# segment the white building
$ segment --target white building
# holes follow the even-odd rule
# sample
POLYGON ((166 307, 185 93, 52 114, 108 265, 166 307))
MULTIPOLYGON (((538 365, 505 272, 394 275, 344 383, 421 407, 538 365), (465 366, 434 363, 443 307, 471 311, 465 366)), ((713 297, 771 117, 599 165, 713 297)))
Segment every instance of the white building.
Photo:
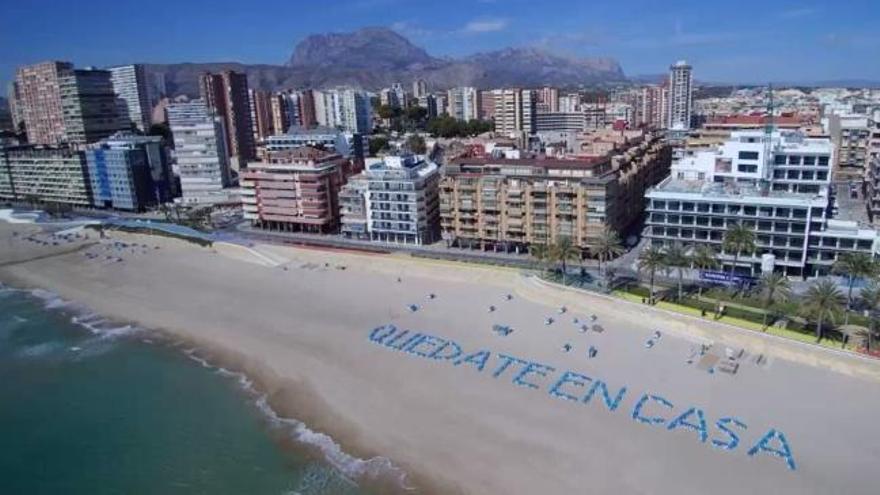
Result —
POLYGON ((265 139, 264 145, 266 152, 273 152, 294 149, 308 146, 321 148, 334 151, 344 157, 363 160, 368 153, 368 142, 359 135, 347 132, 334 128, 324 127, 304 128, 300 126, 291 126, 286 133, 270 136, 265 139))
POLYGON ((514 89, 497 89, 492 91, 492 96, 494 100, 495 118, 495 132, 503 135, 510 135, 523 132, 530 134, 535 133, 536 105, 536 93, 532 90, 514 89))
POLYGON ((668 122, 667 127, 671 129, 689 129, 691 125, 691 121, 693 109, 693 88, 692 67, 684 61, 679 61, 670 67, 668 91, 668 122))
POLYGON ((479 91, 473 87, 456 87, 447 91, 447 113, 452 117, 458 120, 465 121, 474 120, 478 118, 479 112, 479 91))
POLYGON ((381 161, 369 163, 363 173, 351 178, 341 191, 343 233, 349 237, 366 238, 378 241, 407 244, 429 244, 439 239, 439 166, 414 155, 384 157, 381 161))
MULTIPOLYGON (((834 149, 828 138, 806 138, 803 134, 789 131, 774 132, 768 142, 763 131, 740 131, 732 133, 731 138, 717 149, 692 152, 673 164, 671 175, 646 194, 649 201, 646 234, 656 246, 680 243, 687 245, 708 244, 720 252, 725 233, 733 225, 742 224, 755 231, 757 248, 754 253, 742 253, 738 258, 736 271, 755 276, 768 267, 789 275, 806 277, 827 274, 841 252, 877 253, 877 232, 849 218, 847 212, 841 211, 838 219, 833 218, 831 177, 834 149)), ((733 261, 734 253, 722 252, 721 257, 727 271, 733 261)))
POLYGON ((339 128, 349 132, 367 135, 372 131, 372 112, 369 95, 365 92, 349 88, 336 89, 319 91, 314 92, 316 120, 320 126, 339 128))
POLYGON ((151 123, 152 101, 151 86, 143 65, 136 64, 109 68, 113 90, 121 100, 122 106, 120 113, 144 133, 148 130, 151 123))
POLYGON ((231 184, 228 154, 226 149, 222 121, 210 115, 207 108, 202 100, 194 100, 189 102, 172 104, 167 107, 167 115, 175 146, 174 153, 176 170, 180 177, 182 197, 181 201, 186 204, 209 204, 228 200, 228 194, 223 190, 231 184))

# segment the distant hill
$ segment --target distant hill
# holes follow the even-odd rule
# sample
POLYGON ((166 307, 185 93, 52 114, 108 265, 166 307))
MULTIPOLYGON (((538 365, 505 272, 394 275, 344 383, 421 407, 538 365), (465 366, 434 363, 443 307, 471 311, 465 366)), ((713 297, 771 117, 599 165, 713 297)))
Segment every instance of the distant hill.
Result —
POLYGON ((308 36, 297 44, 286 65, 253 65, 231 62, 213 63, 149 64, 147 70, 164 74, 169 94, 198 94, 197 77, 202 72, 230 69, 247 72, 250 86, 267 90, 276 90, 307 87, 318 88, 347 85, 375 91, 399 81, 407 86, 417 78, 425 79, 433 90, 465 85, 483 88, 506 86, 536 86, 540 85, 573 86, 624 81, 626 77, 617 61, 609 58, 584 58, 564 57, 534 48, 511 48, 454 59, 434 57, 399 34, 387 28, 373 27, 346 33, 319 34, 308 36))

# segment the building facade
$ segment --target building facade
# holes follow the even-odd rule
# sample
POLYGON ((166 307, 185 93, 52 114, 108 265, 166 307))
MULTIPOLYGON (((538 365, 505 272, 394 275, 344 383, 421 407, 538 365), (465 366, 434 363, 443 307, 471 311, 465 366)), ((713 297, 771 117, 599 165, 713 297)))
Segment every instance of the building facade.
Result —
POLYGON ((66 141, 65 124, 62 108, 60 83, 62 78, 73 72, 73 64, 66 62, 45 62, 38 64, 20 67, 16 71, 15 87, 16 101, 16 111, 24 122, 29 142, 33 144, 55 145, 66 141))
POLYGON ((667 128, 688 129, 691 127, 691 122, 693 110, 693 86, 692 67, 683 61, 679 61, 670 67, 668 86, 668 107, 667 128))
POLYGON ((112 88, 121 101, 122 108, 120 114, 131 125, 143 132, 147 132, 151 124, 152 103, 154 99, 144 66, 140 64, 110 67, 112 88))
POLYGON ((28 145, 0 148, 0 198, 11 200, 63 204, 79 207, 88 207, 92 205, 92 195, 84 153, 67 147, 54 147, 39 145, 28 145))
POLYGON ((272 152, 266 161, 249 163, 247 169, 241 173, 241 189, 244 218, 257 227, 290 232, 332 233, 338 231, 340 218, 339 205, 339 191, 352 171, 350 161, 338 154, 310 147, 272 152))
POLYGON ((644 206, 643 195, 646 190, 667 175, 671 158, 670 150, 658 135, 648 135, 620 153, 587 159, 559 159, 536 156, 514 159, 479 156, 453 159, 447 166, 441 186, 440 212, 443 237, 448 243, 464 247, 480 247, 525 252, 530 245, 556 242, 562 237, 568 238, 586 254, 594 244, 596 237, 606 226, 622 235, 642 216, 644 206))
POLYGON ((317 124, 321 126, 339 128, 349 132, 367 135, 372 131, 372 110, 368 93, 350 88, 342 88, 332 90, 314 91, 315 99, 315 111, 317 124))
POLYGON ((229 159, 225 143, 225 136, 222 119, 213 115, 202 100, 194 100, 189 102, 172 104, 167 107, 168 122, 174 139, 174 155, 177 172, 180 177, 182 200, 183 204, 209 204, 226 201, 228 197, 224 189, 231 184, 229 159))
POLYGON ((125 107, 120 104, 113 87, 110 71, 87 69, 75 69, 59 79, 62 112, 64 120, 65 142, 75 145, 83 145, 96 142, 120 131, 129 130, 132 125, 121 114, 125 107))
POLYGON ((354 177, 343 189, 343 233, 349 237, 366 238, 376 241, 405 244, 429 244, 439 240, 439 188, 440 174, 438 165, 413 155, 385 157, 383 161, 368 164, 362 174, 354 177))
POLYGON ((92 203, 95 207, 118 209, 132 211, 142 211, 171 200, 171 171, 161 137, 155 136, 143 136, 126 133, 119 133, 90 147, 85 152, 88 171, 92 194, 92 203))
POLYGON ((480 92, 472 87, 457 87, 447 90, 447 113, 452 117, 458 120, 467 121, 478 119, 480 105, 479 98, 480 92))
POLYGON ((205 73, 199 77, 201 97, 208 109, 223 120, 225 146, 229 153, 231 166, 237 170, 242 165, 256 158, 256 151, 246 74, 232 71, 224 71, 218 74, 205 73))
POLYGON ((498 134, 509 135, 520 133, 530 134, 535 132, 536 102, 536 96, 534 90, 514 89, 501 89, 493 90, 495 130, 498 134))
POLYGON ((698 151, 679 160, 673 165, 671 175, 647 195, 649 202, 646 234, 656 246, 677 243, 688 245, 708 245, 718 250, 725 269, 731 269, 735 254, 721 250, 725 232, 733 225, 741 224, 755 230, 757 249, 752 253, 742 253, 737 260, 736 272, 754 276, 769 269, 793 276, 804 277, 829 274, 833 263, 842 252, 875 253, 876 232, 848 219, 843 211, 838 219, 833 216, 831 180, 834 149, 829 138, 808 138, 796 131, 777 131, 769 136, 763 131, 736 131, 720 148, 698 151))

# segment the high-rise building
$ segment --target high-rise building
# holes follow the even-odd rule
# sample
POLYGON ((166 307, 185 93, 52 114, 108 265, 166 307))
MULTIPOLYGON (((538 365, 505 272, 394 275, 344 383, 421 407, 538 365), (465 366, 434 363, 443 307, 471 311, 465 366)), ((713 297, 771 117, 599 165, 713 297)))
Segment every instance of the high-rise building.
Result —
POLYGON ((828 117, 828 130, 836 149, 836 160, 833 177, 835 181, 851 181, 860 184, 865 178, 869 163, 869 144, 873 123, 870 117, 863 115, 841 115, 833 114, 828 117))
POLYGON ((536 91, 537 99, 536 109, 537 113, 548 113, 559 112, 559 98, 558 89, 554 87, 544 87, 536 91))
POLYGON ((17 91, 16 108, 25 124, 28 140, 32 144, 58 144, 66 141, 64 115, 62 109, 60 80, 74 71, 73 66, 70 62, 46 62, 33 65, 20 67, 16 71, 15 87, 17 91))
POLYGON ((194 100, 189 102, 172 104, 167 107, 168 122, 174 139, 174 154, 177 171, 180 177, 182 200, 185 204, 214 203, 228 200, 228 196, 222 189, 230 185, 230 169, 222 118, 214 116, 202 100, 194 100))
POLYGON ((301 147, 293 149, 271 152, 266 161, 249 163, 246 170, 241 173, 241 189, 244 218, 255 226, 275 230, 297 232, 332 233, 337 231, 339 226, 339 190, 353 171, 349 160, 338 154, 311 147, 301 147))
POLYGON ((318 125, 316 114, 316 106, 315 91, 308 89, 303 91, 299 95, 299 111, 300 125, 307 128, 318 125))
POLYGON ((428 89, 427 82, 422 79, 417 79, 413 81, 413 97, 416 99, 422 98, 428 94, 428 89))
POLYGON ((151 85, 148 80, 144 65, 136 64, 109 68, 113 90, 121 100, 122 108, 120 115, 134 126, 143 132, 148 131, 151 123, 151 114, 153 97, 151 93, 151 85))
POLYGON ((363 173, 352 178, 350 185, 345 186, 341 195, 343 199, 343 233, 349 237, 366 238, 378 241, 405 244, 429 244, 439 239, 439 165, 411 155, 385 157, 383 161, 370 164, 363 173))
POLYGON ((270 109, 273 134, 280 134, 286 132, 291 125, 301 125, 299 114, 299 94, 294 92, 289 93, 281 93, 270 96, 270 109))
POLYGON ((276 133, 273 125, 271 101, 273 96, 270 92, 259 90, 249 89, 248 92, 251 122, 254 142, 258 143, 267 137, 276 133))
POLYGON ((573 113, 580 112, 581 108, 580 95, 576 93, 572 94, 564 95, 558 97, 559 112, 564 113, 573 113))
POLYGON ((136 135, 128 133, 118 133, 89 147, 85 152, 92 194, 92 203, 95 207, 137 211, 143 211, 148 208, 171 200, 171 173, 161 137, 136 135))
POLYGON ((479 90, 479 109, 478 118, 482 120, 493 120, 495 116, 495 100, 492 91, 488 90, 479 90))
POLYGON ((81 207, 92 206, 92 196, 84 153, 67 147, 24 145, 26 146, 0 147, 0 198, 15 200, 37 201, 47 203, 58 203, 81 207))
POLYGON ((665 86, 651 85, 638 88, 635 96, 634 115, 634 123, 636 127, 644 127, 652 129, 665 129, 667 103, 667 90, 665 86))
POLYGON ((426 110, 427 118, 433 118, 438 116, 440 112, 437 106, 437 100, 435 96, 430 94, 420 96, 417 101, 418 106, 426 110))
POLYGON ((514 89, 497 89, 493 91, 495 118, 495 132, 502 134, 526 133, 530 134, 535 132, 536 103, 536 96, 534 90, 514 89))
POLYGON ((120 113, 124 108, 114 91, 110 72, 105 70, 83 69, 75 69, 59 79, 59 86, 65 132, 65 141, 70 144, 79 145, 96 142, 122 130, 129 130, 132 126, 120 113))
POLYGON ((315 100, 315 111, 317 123, 322 126, 339 128, 349 132, 366 135, 372 131, 372 111, 368 93, 349 88, 341 88, 314 92, 315 100))
POLYGON ((226 148, 229 152, 233 169, 238 169, 242 165, 256 157, 256 151, 252 125, 246 74, 230 71, 224 71, 218 74, 205 73, 200 78, 200 90, 201 96, 208 109, 223 120, 226 148))
POLYGON ((456 87, 447 90, 447 113, 452 117, 458 120, 467 121, 477 119, 479 115, 479 99, 480 93, 476 88, 470 87, 456 87))
POLYGON ((669 81, 668 88, 669 93, 668 112, 668 128, 673 129, 689 129, 691 125, 692 114, 693 110, 693 86, 692 67, 684 61, 679 61, 670 67, 669 81))

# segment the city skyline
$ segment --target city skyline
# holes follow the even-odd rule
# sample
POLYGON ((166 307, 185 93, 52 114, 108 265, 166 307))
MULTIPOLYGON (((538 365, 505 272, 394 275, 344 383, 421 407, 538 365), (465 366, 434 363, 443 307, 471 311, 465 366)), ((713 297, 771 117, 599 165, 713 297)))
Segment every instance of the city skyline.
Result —
POLYGON ((0 80, 4 85, 13 79, 15 67, 47 60, 71 60, 78 66, 106 66, 131 63, 230 62, 284 64, 297 42, 311 34, 349 31, 368 26, 388 26, 434 55, 450 57, 509 47, 539 47, 555 53, 580 56, 605 56, 617 59, 628 77, 663 73, 671 62, 684 58, 698 68, 697 79, 704 82, 750 83, 773 82, 807 83, 846 79, 880 80, 880 65, 864 63, 880 48, 880 36, 871 27, 880 16, 880 8, 868 1, 853 1, 844 9, 830 2, 786 3, 770 6, 751 0, 739 3, 736 10, 687 0, 674 0, 661 5, 639 0, 621 5, 606 2, 567 6, 555 0, 542 4, 537 14, 526 10, 528 3, 520 0, 451 0, 440 10, 423 3, 398 0, 336 0, 334 10, 322 4, 295 5, 273 0, 254 5, 223 1, 212 4, 223 16, 211 15, 199 1, 173 5, 159 0, 167 8, 154 9, 145 21, 141 3, 98 0, 85 5, 68 5, 55 2, 37 2, 6 7, 0 23, 0 80), (107 21, 100 30, 89 29, 93 24, 69 22, 90 17, 107 21), (339 16, 340 9, 352 15, 339 16))

